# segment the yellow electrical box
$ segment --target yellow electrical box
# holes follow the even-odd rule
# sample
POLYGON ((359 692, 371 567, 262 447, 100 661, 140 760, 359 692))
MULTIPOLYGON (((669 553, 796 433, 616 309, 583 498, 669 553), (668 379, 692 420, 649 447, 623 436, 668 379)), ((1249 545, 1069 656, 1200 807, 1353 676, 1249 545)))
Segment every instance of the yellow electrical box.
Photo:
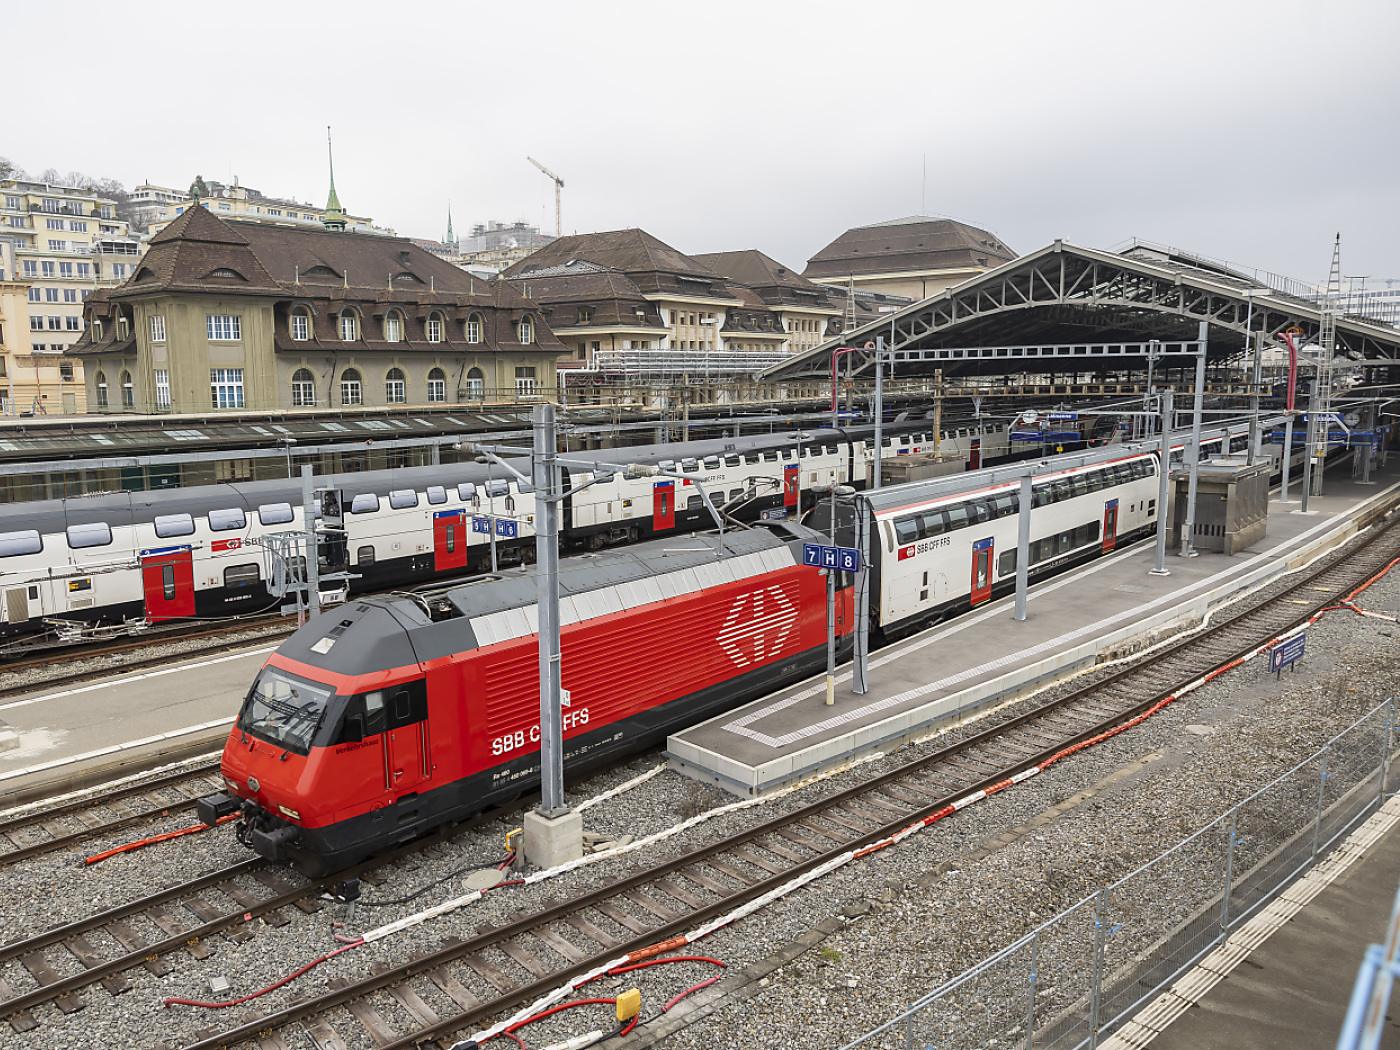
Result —
POLYGON ((641 1006, 641 997, 639 988, 633 988, 619 995, 616 1001, 616 1012, 619 1022, 627 1021, 639 1014, 641 1006))

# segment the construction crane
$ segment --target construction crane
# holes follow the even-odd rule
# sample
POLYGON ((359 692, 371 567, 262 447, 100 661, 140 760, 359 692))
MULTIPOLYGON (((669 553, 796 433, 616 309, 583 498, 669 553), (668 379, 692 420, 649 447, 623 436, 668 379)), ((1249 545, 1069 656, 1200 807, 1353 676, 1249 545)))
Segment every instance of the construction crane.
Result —
POLYGON ((555 186, 556 218, 556 236, 562 238, 561 205, 561 191, 565 182, 558 176, 532 157, 527 156, 527 160, 554 182, 555 186))

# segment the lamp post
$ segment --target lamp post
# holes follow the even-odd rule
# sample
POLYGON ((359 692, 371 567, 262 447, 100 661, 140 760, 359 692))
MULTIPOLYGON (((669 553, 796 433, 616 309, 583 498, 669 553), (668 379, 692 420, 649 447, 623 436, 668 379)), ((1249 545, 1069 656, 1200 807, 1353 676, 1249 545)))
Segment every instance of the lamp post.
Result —
MULTIPOLYGON (((834 706, 834 692, 836 657, 835 583, 838 570, 834 568, 825 569, 827 576, 827 643, 826 706, 834 706)), ((829 539, 831 547, 836 547, 836 528, 837 496, 847 498, 855 494, 855 489, 848 485, 831 484, 830 493, 830 506, 829 539)))
POLYGON ((291 446, 297 444, 297 439, 289 437, 282 437, 277 440, 277 444, 283 447, 286 453, 287 475, 289 481, 293 476, 292 471, 291 446))

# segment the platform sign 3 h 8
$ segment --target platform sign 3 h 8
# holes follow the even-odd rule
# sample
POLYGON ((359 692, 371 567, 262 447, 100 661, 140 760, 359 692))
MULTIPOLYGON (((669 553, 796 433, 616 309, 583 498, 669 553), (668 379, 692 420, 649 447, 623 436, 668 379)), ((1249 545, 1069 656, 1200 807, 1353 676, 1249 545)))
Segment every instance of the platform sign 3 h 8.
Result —
POLYGON ((860 568, 860 553, 858 549, 817 544, 803 543, 803 564, 807 566, 836 570, 846 572, 857 572, 860 568))

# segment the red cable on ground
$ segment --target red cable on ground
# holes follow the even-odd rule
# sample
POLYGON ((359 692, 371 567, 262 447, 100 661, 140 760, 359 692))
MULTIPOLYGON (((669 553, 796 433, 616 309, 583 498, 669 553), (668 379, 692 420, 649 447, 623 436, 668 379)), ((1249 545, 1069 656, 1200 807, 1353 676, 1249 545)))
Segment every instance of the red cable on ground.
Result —
POLYGON ((528 1050, 523 1040, 512 1032, 504 1031, 488 1037, 481 1045, 498 1038, 508 1038, 512 1040, 523 1050, 528 1050))
POLYGON ((679 956, 665 959, 655 959, 614 967, 607 971, 607 976, 615 976, 635 970, 673 963, 700 962, 711 964, 725 969, 728 965, 722 961, 710 957, 698 956, 679 956))
POLYGON ((221 1009, 239 1005, 268 993, 288 983, 317 966, 342 953, 363 944, 363 938, 319 957, 291 974, 256 992, 227 1002, 216 1003, 178 998, 169 998, 164 1001, 164 1006, 168 1008, 173 1005, 180 1005, 212 1009, 221 1009))
POLYGON ((691 994, 717 982, 722 978, 718 974, 695 985, 681 993, 675 996, 664 1005, 662 1012, 667 1013, 672 1007, 691 994))
MULTIPOLYGON (((121 854, 137 850, 147 846, 171 840, 210 829, 211 825, 201 823, 189 827, 139 840, 95 854, 85 859, 85 865, 92 865, 121 854)), ((220 818, 215 822, 215 826, 240 818, 240 814, 234 813, 220 818)))
POLYGON ((613 998, 590 998, 559 1004, 507 1027, 501 1034, 511 1035, 520 1029, 532 1023, 546 1018, 564 1010, 581 1006, 606 1004, 616 1006, 617 1000, 613 998))

